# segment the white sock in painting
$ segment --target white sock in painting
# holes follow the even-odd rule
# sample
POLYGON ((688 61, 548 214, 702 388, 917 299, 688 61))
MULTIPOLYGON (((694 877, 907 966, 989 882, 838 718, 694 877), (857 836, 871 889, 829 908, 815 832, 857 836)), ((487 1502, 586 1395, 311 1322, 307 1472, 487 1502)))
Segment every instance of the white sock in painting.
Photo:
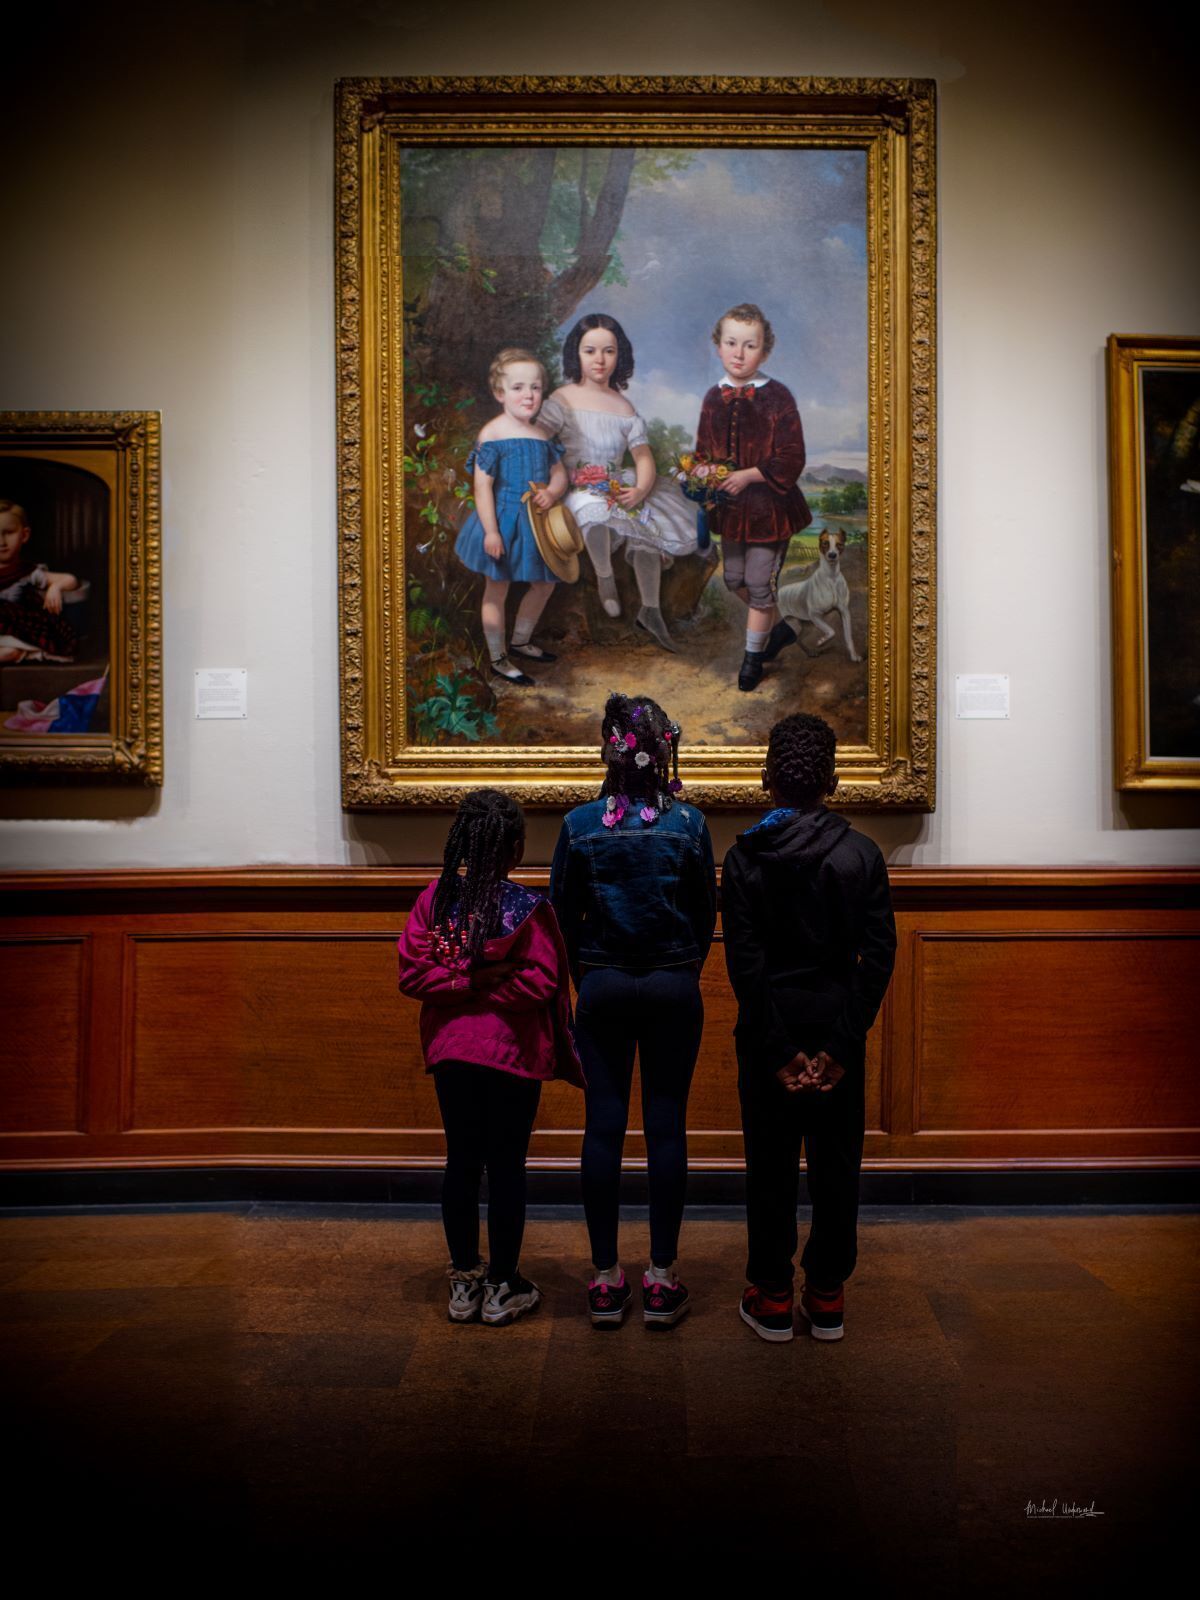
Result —
POLYGON ((502 629, 485 626, 483 630, 490 658, 494 661, 498 661, 505 656, 504 634, 502 629))
POLYGON ((612 577, 611 535, 606 525, 591 524, 583 528, 583 537, 589 556, 599 577, 612 577))
POLYGON ((758 630, 747 628, 745 649, 749 652, 760 653, 766 648, 770 630, 758 630))

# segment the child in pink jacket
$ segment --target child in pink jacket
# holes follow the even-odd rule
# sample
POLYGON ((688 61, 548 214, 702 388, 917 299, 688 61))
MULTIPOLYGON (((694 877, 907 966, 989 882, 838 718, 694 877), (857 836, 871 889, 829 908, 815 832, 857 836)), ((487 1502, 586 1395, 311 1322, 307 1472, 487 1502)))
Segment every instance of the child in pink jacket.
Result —
POLYGON ((523 856, 525 823, 520 806, 502 791, 481 788, 464 799, 447 840, 441 877, 421 892, 398 942, 399 986, 404 993, 421 1000, 420 1034, 428 1070, 433 1073, 448 1146, 442 1198, 443 1220, 451 1256, 449 1314, 452 1321, 506 1325, 538 1305, 541 1292, 517 1270, 525 1218, 527 1151, 543 1082, 558 1076, 582 1086, 583 1078, 573 1041, 567 954, 554 912, 545 897, 506 878, 523 856), (479 1193, 485 1167, 489 1184, 488 1228, 490 1259, 486 1271, 479 1254, 479 1193))

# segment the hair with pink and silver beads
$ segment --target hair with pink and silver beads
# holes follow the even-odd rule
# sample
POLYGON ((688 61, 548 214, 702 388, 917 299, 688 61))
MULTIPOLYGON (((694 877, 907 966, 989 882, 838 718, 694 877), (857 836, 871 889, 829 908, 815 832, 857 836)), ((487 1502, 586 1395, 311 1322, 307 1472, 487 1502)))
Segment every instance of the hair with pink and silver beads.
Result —
POLYGON ((656 702, 648 697, 612 693, 607 701, 602 722, 602 740, 606 770, 600 796, 623 798, 629 803, 642 805, 657 812, 667 809, 682 786, 678 776, 679 727, 656 702))

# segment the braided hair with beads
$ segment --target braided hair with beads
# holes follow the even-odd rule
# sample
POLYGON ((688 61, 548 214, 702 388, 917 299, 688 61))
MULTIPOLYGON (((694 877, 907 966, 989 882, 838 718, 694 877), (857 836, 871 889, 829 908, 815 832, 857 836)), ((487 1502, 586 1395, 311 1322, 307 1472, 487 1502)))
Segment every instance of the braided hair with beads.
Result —
POLYGON ((470 792, 463 800, 448 835, 443 856, 443 868, 434 899, 430 932, 436 954, 443 964, 463 964, 473 969, 481 962, 484 943, 499 930, 502 887, 516 848, 525 835, 525 817, 519 805, 506 792, 485 788, 470 792))
POLYGON ((600 794, 608 803, 603 821, 608 828, 617 826, 628 809, 635 807, 644 823, 651 824, 672 805, 672 797, 683 789, 678 774, 678 748, 681 729, 652 698, 614 693, 607 699, 602 724, 603 755, 607 767, 600 794))
POLYGON ((810 713, 795 713, 776 722, 770 730, 765 769, 767 779, 773 791, 786 806, 808 808, 831 794, 835 773, 836 737, 830 725, 821 718, 810 713))

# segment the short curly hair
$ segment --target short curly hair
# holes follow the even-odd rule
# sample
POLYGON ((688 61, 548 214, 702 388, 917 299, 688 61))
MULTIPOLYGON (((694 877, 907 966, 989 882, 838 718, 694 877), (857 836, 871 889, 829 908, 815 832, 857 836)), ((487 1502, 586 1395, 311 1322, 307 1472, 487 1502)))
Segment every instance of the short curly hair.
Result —
POLYGON ((743 303, 726 310, 717 321, 712 331, 712 343, 719 347, 722 335, 722 328, 725 320, 731 320, 745 324, 759 323, 763 331, 763 353, 764 359, 771 354, 775 343, 775 336, 772 326, 759 306, 752 303, 743 303))
POLYGON ((604 330, 614 334, 617 346, 617 361, 608 382, 611 389, 622 391, 627 388, 635 367, 634 355, 631 343, 620 323, 606 313, 589 313, 579 319, 565 338, 562 353, 562 369, 566 382, 577 384, 582 381, 582 366, 579 353, 580 344, 585 333, 594 330, 604 330))
POLYGON ((489 369, 489 388, 493 395, 499 397, 501 390, 501 381, 506 370, 510 366, 523 363, 536 366, 540 373, 544 390, 547 382, 546 368, 536 354, 523 347, 506 347, 497 354, 489 369))
POLYGON ((774 793, 789 806, 808 806, 830 793, 835 774, 836 737, 830 725, 818 716, 802 712, 790 715, 775 723, 770 731, 766 761, 767 779, 774 793))

